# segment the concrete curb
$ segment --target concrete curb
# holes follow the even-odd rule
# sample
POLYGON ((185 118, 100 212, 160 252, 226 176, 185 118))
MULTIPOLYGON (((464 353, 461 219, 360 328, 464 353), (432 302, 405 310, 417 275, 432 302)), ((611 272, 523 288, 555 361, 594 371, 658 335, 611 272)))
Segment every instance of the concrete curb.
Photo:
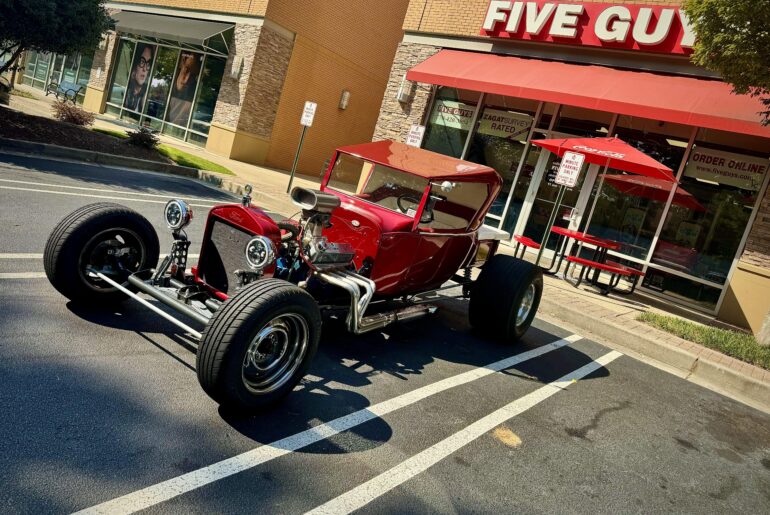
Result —
POLYGON ((192 178, 200 178, 200 170, 188 167, 135 158, 126 157, 86 150, 28 141, 0 138, 0 152, 10 152, 28 154, 37 156, 69 159, 107 166, 111 166, 144 170, 172 174, 192 178))
POLYGON ((591 333, 612 348, 632 351, 677 371, 686 379, 728 396, 770 414, 770 383, 753 378, 689 351, 664 342, 656 341, 638 329, 646 330, 650 334, 658 330, 639 322, 630 326, 615 324, 605 318, 598 319, 574 307, 562 305, 549 301, 544 295, 539 309, 541 313, 572 325, 586 336, 591 333))

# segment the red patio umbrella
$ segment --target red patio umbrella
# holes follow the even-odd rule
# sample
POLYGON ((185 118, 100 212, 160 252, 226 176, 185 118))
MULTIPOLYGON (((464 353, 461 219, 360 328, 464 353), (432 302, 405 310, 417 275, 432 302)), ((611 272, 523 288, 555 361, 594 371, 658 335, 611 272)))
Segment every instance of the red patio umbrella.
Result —
POLYGON ((618 138, 612 137, 604 138, 577 138, 533 140, 532 143, 556 154, 561 157, 568 151, 576 152, 585 155, 585 162, 604 166, 640 175, 662 179, 672 182, 676 180, 671 169, 618 138))
MULTIPOLYGON (((561 157, 568 151, 579 153, 585 156, 585 163, 595 164, 636 174, 667 181, 671 183, 677 182, 670 168, 647 155, 617 137, 606 137, 604 138, 568 138, 537 140, 531 142, 561 157)), ((562 187, 546 231, 536 263, 538 263, 546 244, 555 213, 563 195, 564 188, 562 187)), ((584 229, 584 234, 590 224, 603 183, 604 177, 602 177, 584 229)))
MULTIPOLYGON (((635 196, 646 198, 658 202, 667 202, 673 184, 666 180, 651 177, 630 175, 622 175, 602 174, 602 178, 608 183, 620 192, 635 196)), ((677 185, 673 201, 674 204, 694 211, 705 212, 706 208, 691 194, 677 185)))

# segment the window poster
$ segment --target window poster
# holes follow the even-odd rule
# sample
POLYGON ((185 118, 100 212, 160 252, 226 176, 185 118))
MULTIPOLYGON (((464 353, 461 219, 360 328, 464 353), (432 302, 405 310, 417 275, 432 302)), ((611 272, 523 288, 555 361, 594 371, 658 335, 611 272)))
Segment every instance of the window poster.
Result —
POLYGON ((148 87, 150 73, 155 58, 156 46, 139 43, 137 47, 132 64, 123 107, 129 110, 142 112, 145 95, 148 87))
POLYGON ((202 63, 202 55, 190 52, 183 51, 180 56, 175 78, 173 83, 166 117, 166 121, 173 124, 185 127, 187 126, 194 99, 196 86, 200 72, 202 63))

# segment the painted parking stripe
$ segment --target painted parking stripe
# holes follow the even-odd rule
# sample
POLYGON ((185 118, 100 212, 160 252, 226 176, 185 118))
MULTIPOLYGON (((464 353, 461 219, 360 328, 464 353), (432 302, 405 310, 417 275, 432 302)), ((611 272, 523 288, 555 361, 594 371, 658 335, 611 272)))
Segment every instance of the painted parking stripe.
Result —
MULTIPOLYGON (((32 192, 71 196, 95 198, 105 200, 116 200, 130 202, 136 202, 160 204, 165 204, 168 202, 164 200, 138 199, 132 198, 107 196, 105 195, 94 195, 82 193, 55 191, 27 188, 4 186, 0 186, 0 189, 9 190, 32 192)), ((206 205, 191 203, 190 205, 194 207, 207 208, 213 207, 217 203, 212 201, 212 205, 206 205)))
POLYGON ((488 415, 449 437, 406 460, 398 465, 342 495, 310 511, 306 515, 348 514, 365 506, 374 500, 418 475, 437 463, 506 421, 524 412, 563 390, 576 381, 607 365, 622 355, 615 350, 551 383, 550 383, 488 415))
POLYGON ((477 380, 564 347, 581 339, 580 335, 572 335, 563 339, 439 381, 309 429, 233 457, 78 512, 78 514, 127 514, 148 508, 188 492, 252 468, 323 440, 452 388, 477 380))
POLYGON ((43 272, 22 272, 18 273, 0 273, 0 280, 17 279, 34 279, 45 278, 46 274, 43 272))
MULTIPOLYGON (((86 187, 81 187, 50 183, 43 183, 39 182, 4 179, 0 178, 0 182, 7 183, 55 188, 59 188, 104 193, 122 194, 162 198, 170 199, 175 195, 167 194, 153 194, 127 190, 101 189, 86 187)), ((213 199, 200 198, 192 197, 194 198, 183 197, 187 202, 195 201, 217 203, 227 202, 213 199)))

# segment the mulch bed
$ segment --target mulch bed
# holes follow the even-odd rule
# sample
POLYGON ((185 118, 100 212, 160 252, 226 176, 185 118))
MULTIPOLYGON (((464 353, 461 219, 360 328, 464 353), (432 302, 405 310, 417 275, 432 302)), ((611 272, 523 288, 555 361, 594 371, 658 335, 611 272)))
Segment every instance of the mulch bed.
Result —
POLYGON ((121 140, 114 137, 92 131, 86 128, 42 117, 30 115, 2 106, 0 110, 0 137, 62 146, 128 157, 168 163, 173 162, 153 150, 131 145, 125 140, 121 140))

